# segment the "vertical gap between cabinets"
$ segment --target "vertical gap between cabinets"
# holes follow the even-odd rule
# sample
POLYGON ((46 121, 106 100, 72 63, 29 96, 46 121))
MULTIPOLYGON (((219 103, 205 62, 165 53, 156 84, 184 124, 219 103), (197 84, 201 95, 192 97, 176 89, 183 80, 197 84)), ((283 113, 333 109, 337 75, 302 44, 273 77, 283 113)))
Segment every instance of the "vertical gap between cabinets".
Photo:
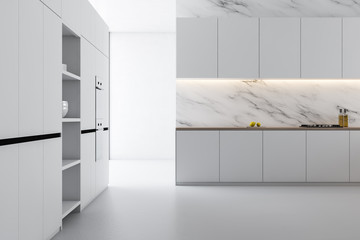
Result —
POLYGON ((262 151, 261 155, 262 153, 262 182, 264 182, 264 131, 261 131, 261 136, 262 136, 261 140, 262 140, 261 144, 262 151))
POLYGON ((301 79, 302 77, 302 18, 299 19, 300 31, 300 39, 299 43, 300 47, 300 70, 299 68, 300 74, 299 73, 300 77, 301 79))
MULTIPOLYGON (((17 92, 18 94, 17 99, 18 97, 18 104, 17 102, 18 108, 18 120, 17 124, 19 125, 17 127, 18 137, 20 132, 19 130, 20 114, 20 95, 19 91, 20 79, 20 63, 19 65, 20 59, 20 4, 21 4, 18 0, 18 17, 17 15, 18 21, 18 33, 17 37, 18 41, 17 43, 18 47, 18 53, 17 51, 18 56, 17 63, 18 72, 17 76, 18 84, 18 88, 17 92)), ((17 181, 18 189, 18 199, 20 195, 20 175, 19 171, 20 163, 20 148, 18 144, 17 148, 17 152, 18 166, 17 164, 18 172, 18 183, 17 181)), ((19 200, 17 204, 18 209, 17 216, 19 220, 20 218, 20 207, 19 200)), ((18 221, 18 229, 20 229, 20 221, 18 221)), ((18 239, 20 234, 18 231, 18 239)))
POLYGON ((348 148, 349 152, 349 182, 351 182, 351 149, 350 142, 351 144, 350 140, 351 142, 350 134, 351 136, 351 131, 349 131, 349 137, 348 135, 349 142, 348 146, 349 144, 349 150, 348 148))
POLYGON ((221 131, 219 131, 218 134, 220 135, 218 137, 219 141, 219 145, 218 143, 219 147, 218 145, 219 149, 218 147, 219 151, 219 182, 220 184, 220 180, 221 166, 220 162, 221 154, 221 147, 220 149, 221 145, 221 141, 220 143, 221 139, 221 135, 220 137, 221 131))
POLYGON ((260 70, 261 60, 260 51, 261 51, 260 49, 261 45, 260 47, 261 43, 260 45, 261 38, 260 34, 261 34, 260 28, 261 26, 260 21, 261 23, 261 18, 259 18, 258 21, 258 75, 259 79, 261 77, 260 74, 261 71, 260 70))
POLYGON ((343 18, 341 18, 341 77, 344 78, 344 57, 343 59, 344 51, 344 34, 343 27, 344 25, 343 18))
POLYGON ((218 79, 219 77, 219 20, 220 19, 216 18, 216 42, 217 40, 216 44, 217 48, 216 49, 216 75, 218 79))
POLYGON ((307 182, 307 177, 308 179, 307 174, 307 162, 308 158, 307 154, 308 156, 307 151, 308 153, 307 148, 307 136, 308 134, 307 133, 309 132, 305 131, 305 182, 307 182))

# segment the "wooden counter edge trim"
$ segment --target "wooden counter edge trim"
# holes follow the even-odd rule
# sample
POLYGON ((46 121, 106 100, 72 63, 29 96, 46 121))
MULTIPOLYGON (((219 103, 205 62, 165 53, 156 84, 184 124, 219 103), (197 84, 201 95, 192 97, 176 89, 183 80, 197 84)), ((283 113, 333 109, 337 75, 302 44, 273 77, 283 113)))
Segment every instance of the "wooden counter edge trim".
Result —
POLYGON ((233 127, 191 127, 187 128, 176 128, 176 131, 287 131, 285 130, 292 131, 327 131, 347 131, 351 130, 360 131, 360 127, 340 128, 314 128, 294 127, 256 127, 252 128, 244 127, 237 127, 239 128, 233 127))

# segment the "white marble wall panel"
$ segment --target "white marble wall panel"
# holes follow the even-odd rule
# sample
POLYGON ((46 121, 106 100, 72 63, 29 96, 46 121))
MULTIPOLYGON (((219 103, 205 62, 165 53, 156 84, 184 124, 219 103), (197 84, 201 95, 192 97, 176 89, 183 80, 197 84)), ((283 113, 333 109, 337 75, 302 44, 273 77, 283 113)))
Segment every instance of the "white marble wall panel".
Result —
POLYGON ((177 0, 177 17, 206 17, 223 16, 235 14, 240 16, 249 17, 349 17, 360 16, 360 0, 177 0))
POLYGON ((247 126, 252 121, 261 122, 264 127, 298 126, 301 124, 312 124, 316 123, 333 124, 337 124, 338 120, 338 113, 337 106, 345 107, 353 111, 349 113, 350 120, 349 127, 360 127, 360 80, 354 80, 242 80, 193 80, 177 80, 177 127, 218 127, 216 126, 241 127, 247 126))

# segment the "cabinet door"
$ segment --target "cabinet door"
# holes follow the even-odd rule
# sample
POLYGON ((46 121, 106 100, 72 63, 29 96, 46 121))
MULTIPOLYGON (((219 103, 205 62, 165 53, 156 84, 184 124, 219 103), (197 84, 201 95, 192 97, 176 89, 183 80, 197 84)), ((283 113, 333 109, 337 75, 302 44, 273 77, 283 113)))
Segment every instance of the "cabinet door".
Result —
POLYGON ((217 18, 177 18, 177 78, 217 78, 217 18))
POLYGON ((350 131, 350 182, 360 182, 360 150, 359 145, 360 147, 360 131, 350 131))
POLYGON ((359 44, 360 40, 360 18, 343 18, 343 78, 353 78, 360 79, 360 48, 359 44))
POLYGON ((83 209, 94 199, 95 195, 96 174, 95 165, 95 133, 88 134, 83 134, 81 137, 81 208, 83 209))
POLYGON ((220 182, 262 182, 262 131, 220 131, 220 182))
POLYGON ((3 197, 0 198, 0 239, 13 240, 18 240, 19 208, 19 199, 19 172, 18 145, 12 145, 10 146, 4 146, 0 147, 0 185, 1 193, 3 197))
POLYGON ((43 193, 44 185, 43 142, 32 142, 19 145, 19 240, 38 240, 43 238, 43 217, 44 197, 43 193))
POLYGON ((61 17, 62 5, 62 0, 40 0, 59 16, 61 17))
POLYGON ((300 78, 300 18, 260 18, 260 78, 300 78))
POLYGON ((61 107, 62 95, 62 80, 61 76, 62 70, 62 26, 61 19, 45 6, 44 11, 44 133, 50 133, 61 132, 62 106, 61 107))
POLYGON ((109 181, 109 136, 108 131, 103 132, 102 141, 102 156, 100 160, 98 158, 96 161, 96 195, 100 194, 101 193, 108 187, 109 181))
POLYGON ((264 131, 263 166, 264 178, 264 182, 306 182, 306 131, 264 131))
POLYGON ((57 138, 44 141, 44 239, 48 239, 60 230, 62 217, 62 174, 62 142, 61 138, 57 138))
POLYGON ((307 182, 349 182, 349 131, 307 131, 307 182))
POLYGON ((178 183, 195 182, 219 182, 219 131, 177 131, 176 136, 177 136, 176 149, 176 166, 177 174, 176 178, 178 183))
POLYGON ((97 101, 97 105, 99 105, 96 110, 98 116, 103 116, 104 123, 108 128, 109 124, 109 59, 103 55, 100 51, 96 50, 96 76, 101 78, 102 82, 104 83, 104 87, 103 94, 105 96, 102 100, 104 101, 97 101))
POLYGON ((19 29, 18 10, 18 0, 2 0, 0 3, 0 28, 5 35, 0 38, 0 72, 2 80, 1 79, 0 96, 0 101, 2 103, 2 116, 0 122, 0 139, 7 138, 16 137, 18 134, 18 81, 18 40, 19 38, 18 33, 19 29))
POLYGON ((302 18, 301 29, 301 78, 342 78, 342 18, 302 18))
POLYGON ((259 78, 259 19, 254 18, 226 17, 218 19, 218 77, 223 78, 259 78))
POLYGON ((19 3, 19 81, 19 136, 43 134, 44 92, 44 82, 43 77, 44 73, 43 62, 44 59, 43 54, 44 43, 43 26, 43 11, 44 5, 38 0, 20 0, 19 3))
POLYGON ((62 15, 63 23, 73 31, 80 36, 81 32, 81 0, 62 0, 62 15))
POLYGON ((109 55, 109 29, 105 22, 104 21, 97 12, 96 14, 96 44, 95 44, 98 49, 106 56, 108 57, 109 55))
POLYGON ((96 39, 96 22, 95 18, 97 13, 93 7, 88 0, 80 0, 81 2, 81 26, 82 30, 81 32, 83 37, 85 37, 88 41, 94 45, 95 45, 96 39))
POLYGON ((82 76, 81 85, 81 127, 83 130, 90 129, 95 129, 95 86, 96 64, 96 51, 95 47, 90 44, 86 39, 82 39, 81 42, 81 78, 82 76))

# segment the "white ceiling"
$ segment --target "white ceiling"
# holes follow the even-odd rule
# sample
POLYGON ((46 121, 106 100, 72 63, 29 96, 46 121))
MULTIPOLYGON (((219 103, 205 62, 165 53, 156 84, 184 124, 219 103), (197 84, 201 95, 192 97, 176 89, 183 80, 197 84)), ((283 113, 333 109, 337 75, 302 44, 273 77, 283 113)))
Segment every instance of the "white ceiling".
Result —
POLYGON ((176 14, 176 0, 89 0, 106 22, 110 28, 110 32, 175 32, 176 14))

